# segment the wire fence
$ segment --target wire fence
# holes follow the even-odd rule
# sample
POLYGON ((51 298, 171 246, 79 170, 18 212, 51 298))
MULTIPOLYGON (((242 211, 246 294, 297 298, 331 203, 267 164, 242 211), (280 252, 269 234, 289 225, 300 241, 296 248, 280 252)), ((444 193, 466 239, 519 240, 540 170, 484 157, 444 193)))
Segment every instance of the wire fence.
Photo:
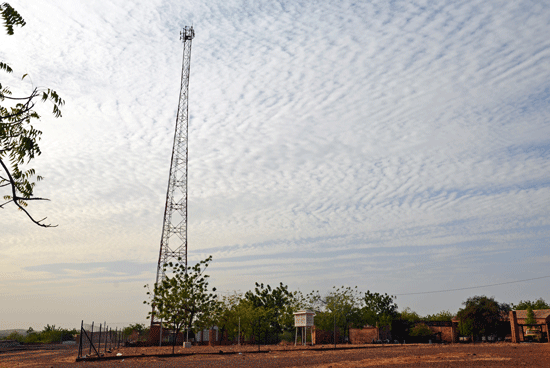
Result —
POLYGON ((122 329, 116 328, 114 330, 105 324, 94 325, 94 321, 92 324, 84 324, 82 320, 80 332, 78 339, 79 344, 78 355, 78 359, 89 357, 95 357, 102 358, 106 353, 110 353, 112 349, 118 348, 127 342, 127 338, 124 334, 122 329))

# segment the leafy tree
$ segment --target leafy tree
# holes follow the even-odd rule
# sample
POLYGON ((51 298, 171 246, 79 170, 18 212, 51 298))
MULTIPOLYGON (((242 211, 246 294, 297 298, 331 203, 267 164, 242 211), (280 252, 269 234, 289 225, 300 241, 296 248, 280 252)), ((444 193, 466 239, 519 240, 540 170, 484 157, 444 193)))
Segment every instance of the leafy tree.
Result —
POLYGON ((315 312, 315 316, 314 320, 315 326, 318 330, 331 331, 336 328, 336 314, 327 307, 326 296, 322 296, 318 290, 305 295, 305 296, 300 293, 296 295, 300 299, 299 306, 296 310, 311 310, 315 312))
POLYGON ((131 324, 123 329, 123 335, 127 337, 131 335, 133 331, 137 331, 139 335, 142 335, 144 332, 146 328, 145 329, 145 324, 135 323, 137 324, 131 324))
POLYGON ((550 309, 550 304, 546 303, 544 299, 540 298, 538 300, 534 301, 521 301, 516 305, 512 304, 512 309, 517 310, 527 310, 529 306, 530 308, 534 310, 545 309, 550 309))
POLYGON ((394 301, 395 297, 387 294, 382 294, 368 291, 365 293, 360 292, 356 287, 335 287, 323 297, 318 290, 304 296, 304 303, 308 309, 312 309, 316 311, 315 323, 316 327, 322 330, 328 331, 332 330, 336 327, 342 331, 344 338, 349 335, 349 329, 352 327, 360 328, 367 324, 372 325, 387 326, 391 326, 393 320, 399 317, 398 308, 394 301))
MULTIPOLYGON (((281 322, 283 326, 286 333, 285 336, 288 336, 288 332, 294 332, 294 312, 307 309, 308 310, 312 310, 311 308, 307 308, 305 300, 303 294, 299 291, 294 291, 288 297, 286 309, 281 318, 281 322)), ((294 334, 289 334, 292 336, 294 334)))
MULTIPOLYGON (((187 330, 191 330, 195 319, 207 315, 215 307, 217 295, 208 291, 208 280, 209 276, 204 273, 212 259, 212 255, 192 267, 187 267, 181 263, 181 258, 179 258, 177 263, 170 262, 162 266, 165 274, 165 278, 155 285, 153 294, 148 290, 150 301, 144 301, 144 304, 148 304, 155 307, 155 318, 163 321, 169 325, 175 334, 173 341, 173 352, 176 341, 176 336, 184 326, 187 330), (167 267, 171 268, 170 276, 166 273, 167 267)), ((149 312, 148 318, 150 318, 153 312, 149 312)), ((144 286, 148 289, 148 284, 144 286)), ((217 289, 213 288, 213 292, 217 289)))
POLYGON ((12 332, 7 336, 3 339, 8 340, 14 340, 20 342, 24 342, 25 340, 25 336, 20 333, 16 331, 12 332))
POLYGON ((410 309, 410 307, 406 307, 405 309, 400 312, 399 311, 397 316, 392 323, 392 336, 399 340, 405 340, 409 338, 411 330, 415 327, 418 323, 423 321, 423 318, 416 312, 410 309))
POLYGON ((403 311, 399 313, 399 319, 406 322, 411 323, 413 323, 420 322, 422 319, 421 315, 420 317, 417 312, 413 311, 408 307, 406 307, 403 311))
POLYGON ((49 332, 56 331, 56 329, 55 325, 51 325, 51 326, 48 324, 44 327, 43 332, 49 332))
POLYGON ((423 332, 424 327, 428 328, 428 322, 443 321, 452 321, 453 314, 448 311, 442 311, 432 315, 428 315, 424 317, 419 315, 419 314, 407 307, 404 310, 398 313, 396 318, 392 322, 392 335, 399 339, 407 339, 409 336, 414 337, 424 337, 433 335, 433 331, 428 334, 427 330, 423 332))
POLYGON ((243 299, 242 293, 234 293, 229 295, 224 296, 216 302, 212 315, 213 320, 212 324, 218 326, 219 330, 222 335, 227 331, 228 338, 231 340, 238 337, 239 331, 239 318, 241 318, 239 307, 243 299))
POLYGON ((411 329, 411 330, 409 334, 414 337, 426 337, 431 336, 433 335, 433 331, 424 323, 420 323, 411 329))
POLYGON ((35 342, 46 343, 57 342, 65 340, 72 340, 74 334, 76 334, 76 330, 69 330, 47 324, 40 333, 36 334, 32 334, 29 336, 32 341, 25 341, 28 342, 35 342))
POLYGON ((344 338, 349 335, 349 331, 350 327, 361 327, 365 324, 363 311, 361 308, 363 304, 363 294, 355 287, 335 287, 323 297, 322 297, 318 291, 310 293, 307 297, 309 301, 308 304, 316 307, 315 325, 321 330, 330 331, 336 327, 342 331, 344 338))
POLYGON ((287 329, 292 328, 292 318, 293 314, 292 307, 293 294, 289 291, 287 286, 282 283, 277 287, 273 288, 269 285, 255 283, 255 287, 254 292, 248 291, 244 294, 244 299, 248 301, 253 308, 257 309, 258 319, 255 323, 257 334, 261 331, 264 336, 264 341, 266 344, 269 336, 277 336, 287 329))
POLYGON ((386 294, 372 293, 368 290, 365 294, 363 299, 364 305, 362 309, 365 321, 370 325, 391 326, 392 321, 398 317, 397 306, 393 300, 397 297, 386 294))
POLYGON ((498 323, 501 319, 502 314, 507 312, 511 309, 509 305, 495 301, 493 297, 490 298, 485 296, 475 296, 469 298, 463 303, 464 307, 458 311, 457 316, 459 320, 459 326, 460 332, 464 335, 470 335, 472 336, 492 334, 497 332, 498 323))
MULTIPOLYGON (((24 169, 21 165, 27 164, 41 154, 38 142, 42 133, 32 125, 32 119, 39 120, 40 116, 34 109, 37 100, 53 102, 53 113, 56 118, 61 116, 60 107, 65 104, 56 91, 50 89, 33 87, 32 91, 26 96, 13 97, 10 88, 0 83, 0 112, 0 188, 7 187, 9 193, 3 197, 6 202, 0 204, 0 210, 7 204, 13 202, 18 209, 22 211, 36 224, 43 227, 51 227, 52 225, 42 223, 46 218, 36 221, 26 209, 29 201, 47 199, 34 196, 35 181, 44 179, 38 175, 33 179, 36 171, 32 168, 24 169)), ((5 26, 7 35, 13 35, 15 26, 23 27, 26 23, 20 14, 6 2, 0 5, 0 13, 5 26)), ((0 71, 12 73, 13 69, 6 63, 0 60, 0 71)), ((22 78, 26 77, 26 73, 22 78)))
POLYGON ((243 299, 239 304, 237 309, 237 313, 240 317, 241 321, 241 334, 251 339, 253 339, 259 344, 263 337, 265 345, 268 341, 268 338, 276 335, 277 331, 273 325, 274 315, 272 310, 263 306, 254 305, 253 302, 247 299, 243 299))
POLYGON ((274 289, 270 286, 256 283, 254 290, 249 291, 245 294, 235 293, 222 297, 218 300, 214 309, 210 314, 207 323, 218 326, 220 333, 227 333, 228 339, 236 339, 239 333, 239 321, 241 336, 248 338, 254 337, 256 341, 272 342, 279 339, 285 332, 288 336, 289 331, 293 331, 293 312, 304 308, 303 297, 300 292, 289 292, 288 287, 282 284, 274 289))
POLYGON ((452 321, 453 315, 453 314, 448 311, 445 311, 445 310, 433 315, 427 315, 424 319, 424 320, 429 321, 445 321, 449 322, 452 321))

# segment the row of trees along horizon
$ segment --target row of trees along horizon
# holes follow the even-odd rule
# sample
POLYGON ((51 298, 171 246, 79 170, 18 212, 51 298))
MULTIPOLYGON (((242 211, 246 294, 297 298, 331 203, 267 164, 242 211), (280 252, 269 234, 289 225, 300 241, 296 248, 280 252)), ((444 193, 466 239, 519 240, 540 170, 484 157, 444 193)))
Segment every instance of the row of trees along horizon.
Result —
MULTIPOLYGON (((340 342, 348 341, 350 328, 361 328, 367 326, 376 326, 389 329, 401 339, 428 336, 434 333, 422 322, 449 322, 456 317, 459 321, 459 333, 464 336, 475 336, 497 334, 502 322, 502 314, 513 310, 527 310, 528 324, 535 324, 533 310, 550 308, 542 298, 534 301, 520 301, 517 305, 497 302, 494 297, 474 296, 467 299, 456 314, 444 310, 434 314, 422 316, 407 307, 399 311, 395 296, 368 291, 362 292, 356 287, 335 287, 323 294, 316 290, 306 294, 299 291, 290 291, 287 285, 280 283, 277 287, 256 283, 255 288, 244 293, 231 293, 221 296, 217 294, 215 288, 209 288, 208 276, 205 272, 212 260, 211 256, 187 269, 181 263, 167 263, 164 268, 167 277, 154 287, 154 291, 147 290, 148 299, 143 303, 155 306, 155 321, 163 320, 163 327, 175 334, 189 329, 192 337, 196 332, 217 327, 220 334, 226 334, 229 341, 236 341, 239 333, 245 340, 268 344, 294 340, 294 312, 301 310, 315 311, 315 328, 328 332, 337 329, 340 342)), ((30 329, 24 334, 14 332, 3 338, 24 343, 50 343, 73 339, 79 332, 75 329, 70 330, 48 325, 40 332, 30 329)), ((124 336, 128 336, 135 330, 143 338, 149 334, 145 324, 135 323, 123 329, 124 336)))
MULTIPOLYGON (((542 298, 534 301, 520 301, 517 305, 497 302, 494 297, 474 296, 467 299, 455 315, 447 310, 431 315, 421 316, 407 307, 399 312, 395 296, 368 291, 362 292, 356 287, 334 287, 325 294, 315 291, 305 294, 299 291, 290 291, 287 285, 281 283, 276 287, 257 282, 254 289, 246 292, 217 296, 215 288, 210 289, 206 270, 212 260, 211 256, 189 268, 177 262, 164 264, 165 278, 151 290, 146 284, 148 299, 144 303, 155 307, 155 321, 161 321, 174 333, 187 330, 196 332, 216 326, 221 334, 226 333, 229 341, 236 341, 239 331, 242 337, 266 344, 276 343, 282 340, 293 341, 295 328, 293 313, 302 310, 311 310, 315 312, 314 322, 317 329, 331 332, 336 327, 343 342, 348 340, 350 328, 361 328, 367 326, 387 327, 400 336, 414 337, 433 333, 422 322, 450 322, 455 316, 459 321, 459 333, 464 336, 497 335, 502 315, 513 309, 528 311, 529 323, 535 323, 533 310, 550 308, 542 298)), ((144 330, 144 326, 137 325, 137 330, 144 330)))

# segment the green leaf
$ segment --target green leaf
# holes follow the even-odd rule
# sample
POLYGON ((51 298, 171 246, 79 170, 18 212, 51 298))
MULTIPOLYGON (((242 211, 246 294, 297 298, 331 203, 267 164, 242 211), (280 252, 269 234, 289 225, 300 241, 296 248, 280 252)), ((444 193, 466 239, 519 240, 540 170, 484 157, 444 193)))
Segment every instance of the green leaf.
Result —
POLYGON ((12 7, 8 3, 4 3, 0 5, 0 13, 3 19, 5 28, 8 35, 14 35, 14 26, 19 26, 23 27, 26 23, 20 14, 12 7))
POLYGON ((3 70, 7 72, 8 73, 12 73, 13 71, 11 67, 7 64, 3 62, 0 62, 0 70, 3 70))

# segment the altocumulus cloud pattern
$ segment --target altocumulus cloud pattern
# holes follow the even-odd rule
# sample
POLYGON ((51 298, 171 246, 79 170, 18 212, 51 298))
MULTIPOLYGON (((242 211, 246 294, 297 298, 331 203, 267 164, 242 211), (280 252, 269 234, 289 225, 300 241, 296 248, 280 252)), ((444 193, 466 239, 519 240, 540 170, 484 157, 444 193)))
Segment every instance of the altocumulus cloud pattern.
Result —
MULTIPOLYGON (((52 201, 32 206, 31 211, 46 216, 60 227, 48 231, 32 227, 21 215, 5 208, 0 215, 1 238, 0 263, 8 297, 37 291, 62 296, 78 282, 93 288, 95 282, 124 283, 129 298, 143 299, 141 286, 154 280, 178 95, 181 55, 179 28, 193 23, 196 32, 191 59, 189 150, 189 254, 191 263, 213 254, 212 283, 225 290, 250 289, 255 281, 286 284, 305 291, 345 284, 381 292, 398 293, 456 288, 532 278, 547 274, 550 206, 550 73, 549 6, 541 1, 410 2, 406 1, 113 1, 100 3, 51 1, 20 1, 16 6, 28 23, 11 38, 1 34, 2 58, 16 69, 8 85, 20 84, 18 74, 29 73, 34 84, 55 88, 67 102, 60 121, 43 114, 42 155, 36 162, 37 171, 45 177, 36 192, 52 201)), ((464 292, 429 301, 414 296, 398 299, 398 305, 416 307, 421 314, 456 308, 469 294, 464 292)), ((543 296, 535 285, 478 290, 509 302, 543 296)))

